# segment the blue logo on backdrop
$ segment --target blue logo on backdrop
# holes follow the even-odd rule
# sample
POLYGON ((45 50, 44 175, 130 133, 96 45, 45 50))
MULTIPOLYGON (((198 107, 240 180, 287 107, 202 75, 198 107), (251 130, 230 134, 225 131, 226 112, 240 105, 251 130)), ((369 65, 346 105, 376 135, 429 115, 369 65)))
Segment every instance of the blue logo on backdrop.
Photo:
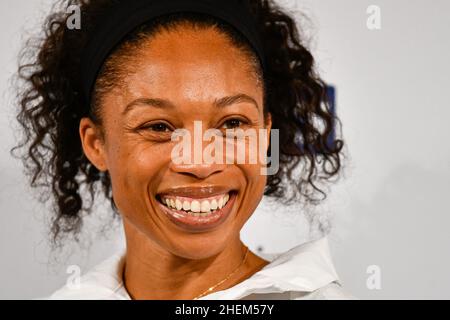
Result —
MULTIPOLYGON (((331 114, 332 112, 333 118, 336 117, 336 90, 334 86, 327 86, 327 93, 331 114)), ((334 144, 334 143, 336 136, 336 129, 335 124, 336 126, 334 119, 333 120, 333 129, 327 139, 327 143, 331 148, 334 144)))
MULTIPOLYGON (((328 85, 326 88, 326 93, 328 100, 329 109, 332 115, 333 119, 333 125, 332 129, 328 135, 326 139, 326 144, 331 148, 334 146, 336 137, 336 125, 335 121, 336 113, 336 90, 334 86, 328 85)), ((304 150, 303 144, 304 142, 302 134, 299 132, 297 136, 297 143, 300 148, 300 151, 303 152, 304 150)), ((302 126, 302 119, 298 119, 299 126, 302 126)), ((314 150, 311 150, 312 153, 314 153, 314 150)), ((313 148, 312 146, 309 148, 313 148)))

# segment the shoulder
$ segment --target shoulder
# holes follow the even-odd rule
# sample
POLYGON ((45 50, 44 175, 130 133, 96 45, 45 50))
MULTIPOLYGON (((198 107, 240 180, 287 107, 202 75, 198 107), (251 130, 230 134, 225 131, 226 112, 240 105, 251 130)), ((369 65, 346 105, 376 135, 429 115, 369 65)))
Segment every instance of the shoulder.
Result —
POLYGON ((119 252, 100 263, 78 279, 71 279, 74 281, 69 281, 62 287, 47 297, 42 298, 48 300, 105 300, 128 299, 129 298, 123 285, 122 276, 123 260, 124 254, 123 252, 119 252))
POLYGON ((351 294, 345 289, 342 286, 339 282, 335 281, 328 284, 320 288, 308 293, 294 292, 291 293, 291 300, 357 300, 357 298, 351 294))
POLYGON ((337 282, 333 282, 318 290, 316 294, 318 299, 327 300, 354 300, 358 299, 351 294, 337 282))

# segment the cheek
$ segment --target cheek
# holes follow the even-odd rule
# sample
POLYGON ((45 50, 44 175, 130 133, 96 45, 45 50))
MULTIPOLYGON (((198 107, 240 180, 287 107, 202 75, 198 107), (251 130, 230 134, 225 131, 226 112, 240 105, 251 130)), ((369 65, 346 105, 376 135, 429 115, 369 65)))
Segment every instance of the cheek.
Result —
POLYGON ((119 144, 113 155, 111 170, 111 176, 114 199, 118 208, 125 214, 133 212, 137 210, 146 210, 149 200, 149 196, 157 187, 160 182, 168 163, 170 160, 170 153, 165 149, 171 149, 160 145, 156 145, 145 142, 140 143, 119 144))
POLYGON ((240 165, 239 168, 245 179, 245 187, 241 195, 242 199, 242 206, 245 217, 243 218, 246 219, 252 214, 259 204, 263 196, 265 187, 267 181, 267 177, 260 172, 262 166, 258 164, 254 164, 252 165, 240 165))
POLYGON ((246 165, 242 165, 241 167, 246 177, 248 185, 255 191, 259 190, 265 186, 267 180, 265 175, 261 174, 261 169, 264 167, 260 164, 250 164, 246 165))

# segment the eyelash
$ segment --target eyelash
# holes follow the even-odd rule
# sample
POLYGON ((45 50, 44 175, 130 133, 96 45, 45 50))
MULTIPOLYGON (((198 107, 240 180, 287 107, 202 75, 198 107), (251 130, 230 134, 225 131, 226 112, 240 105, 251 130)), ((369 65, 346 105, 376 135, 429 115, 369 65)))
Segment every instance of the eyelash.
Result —
MULTIPOLYGON (((240 118, 235 118, 237 117, 228 119, 225 121, 224 122, 222 126, 229 122, 234 121, 240 121, 238 122, 242 125, 243 124, 248 124, 248 121, 246 121, 240 118)), ((233 128, 235 128, 234 126, 233 128)))
MULTIPOLYGON (((172 128, 167 124, 163 122, 157 122, 150 124, 141 126, 140 130, 149 130, 157 133, 161 133, 163 134, 172 131, 172 128), (165 127, 164 130, 158 130, 162 128, 160 127, 159 129, 155 130, 158 126, 162 126, 161 125, 165 127)), ((238 121, 239 123, 236 127, 236 125, 231 126, 231 128, 223 128, 226 129, 232 129, 237 128, 243 125, 244 124, 248 124, 249 122, 241 118, 235 117, 234 118, 230 118, 224 121, 221 126, 222 127, 229 123, 233 121, 238 121)))
POLYGON ((154 123, 141 126, 140 129, 145 130, 149 130, 160 133, 165 133, 172 130, 166 123, 162 122, 156 122, 158 123, 154 123), (154 130, 155 127, 162 125, 166 127, 164 128, 169 130, 154 130))

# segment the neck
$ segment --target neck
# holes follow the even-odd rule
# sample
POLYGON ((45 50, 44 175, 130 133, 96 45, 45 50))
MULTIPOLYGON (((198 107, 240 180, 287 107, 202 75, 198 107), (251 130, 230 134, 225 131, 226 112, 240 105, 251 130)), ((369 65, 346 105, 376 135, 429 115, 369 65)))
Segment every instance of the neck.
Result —
POLYGON ((214 256, 203 259, 188 259, 176 255, 159 245, 124 219, 124 226, 127 244, 127 250, 123 277, 126 289, 133 299, 162 300, 192 299, 214 285, 218 283, 239 267, 237 271, 226 281, 209 293, 230 288, 245 279, 268 263, 249 251, 246 262, 242 264, 246 249, 239 237, 229 243, 225 249, 214 256))

